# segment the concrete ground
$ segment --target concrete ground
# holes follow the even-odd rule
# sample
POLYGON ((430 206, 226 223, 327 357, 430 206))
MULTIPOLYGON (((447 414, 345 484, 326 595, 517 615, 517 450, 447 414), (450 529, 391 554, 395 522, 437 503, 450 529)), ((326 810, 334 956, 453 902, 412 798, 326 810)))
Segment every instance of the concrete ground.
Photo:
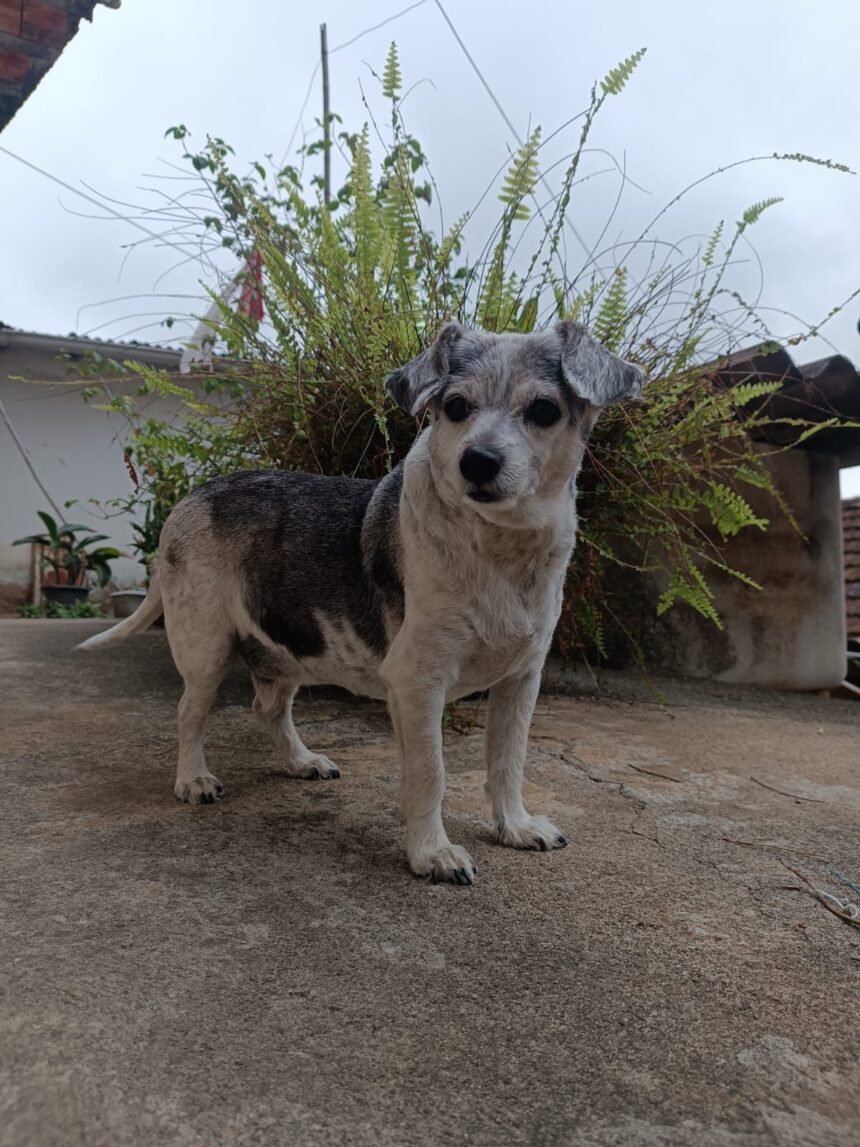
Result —
POLYGON ((434 887, 412 879, 404 865, 391 736, 382 706, 332 694, 309 695, 296 707, 304 738, 344 767, 340 782, 286 780, 248 709, 248 685, 238 673, 226 684, 211 726, 209 759, 229 794, 218 806, 184 807, 173 799, 174 712, 180 689, 162 633, 153 630, 116 650, 85 656, 71 648, 101 622, 0 622, 2 869, 0 873, 0 1142, 5 1147, 475 1144, 596 1145, 857 1145, 860 1133, 860 930, 827 911, 786 864, 820 887, 838 891, 830 866, 860 881, 860 712, 851 702, 664 683, 665 704, 641 686, 615 682, 606 698, 543 696, 531 741, 526 798, 570 836, 570 848, 550 854, 517 853, 494 845, 482 807, 479 703, 462 704, 447 735, 449 834, 473 853, 480 871, 474 888, 434 887))

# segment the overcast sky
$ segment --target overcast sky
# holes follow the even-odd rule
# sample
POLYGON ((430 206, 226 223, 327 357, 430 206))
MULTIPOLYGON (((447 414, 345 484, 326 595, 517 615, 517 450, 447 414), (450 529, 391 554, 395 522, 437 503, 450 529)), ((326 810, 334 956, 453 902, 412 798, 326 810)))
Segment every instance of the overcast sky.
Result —
MULTIPOLYGON (((447 12, 518 131, 540 123, 546 134, 583 108, 592 81, 641 46, 649 52, 622 97, 608 101, 591 141, 612 153, 642 190, 627 189, 610 238, 629 237, 680 189, 709 170, 749 155, 797 151, 838 160, 860 171, 860 86, 855 79, 860 7, 856 0, 725 0, 717 4, 679 0, 604 0, 598 5, 550 0, 505 5, 497 0, 444 0, 447 12)), ((99 7, 0 139, 1 145, 67 183, 129 203, 142 203, 150 173, 173 174, 163 161, 178 160, 177 148, 163 138, 166 127, 183 121, 199 140, 209 131, 231 141, 242 160, 284 153, 318 57, 319 23, 325 18, 333 48, 404 8, 407 0, 331 0, 302 6, 277 0, 124 0, 119 11, 99 7)), ((3 222, 0 232, 0 320, 20 328, 55 333, 94 331, 99 337, 165 339, 161 317, 197 308, 196 300, 152 295, 199 296, 200 265, 179 262, 175 249, 136 248, 123 263, 127 243, 143 237, 126 222, 81 218, 71 212, 96 213, 98 209, 0 152, 3 222)), ((860 178, 803 166, 767 163, 743 167, 698 188, 660 224, 665 240, 709 231, 720 217, 734 222, 749 204, 774 194, 786 197, 756 227, 752 238, 765 270, 763 302, 813 323, 860 284, 860 178)), ((365 120, 360 84, 374 92, 369 66, 380 70, 391 38, 397 41, 407 82, 423 80, 405 104, 409 126, 425 145, 450 222, 474 203, 515 142, 432 0, 398 18, 331 57, 332 106, 352 129, 365 120)), ((575 203, 573 219, 588 243, 596 240, 615 196, 618 181, 607 175, 589 183, 575 203)), ((824 329, 835 348, 860 364, 859 299, 824 329)), ((308 130, 321 109, 318 81, 303 119, 308 130)), ((844 493, 860 493, 860 468, 843 474, 844 493)), ((832 352, 820 342, 800 349, 801 360, 832 352)), ((798 324, 773 313, 776 331, 790 334, 798 324)), ((590 171, 608 166, 605 157, 594 155, 590 171)))

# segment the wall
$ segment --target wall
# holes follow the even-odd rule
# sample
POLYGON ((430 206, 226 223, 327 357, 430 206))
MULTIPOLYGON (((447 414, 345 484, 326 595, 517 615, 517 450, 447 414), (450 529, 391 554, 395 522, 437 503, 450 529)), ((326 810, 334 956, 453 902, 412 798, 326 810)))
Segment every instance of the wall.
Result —
POLYGON ((825 689, 837 686, 844 678, 846 644, 838 457, 795 449, 772 458, 770 464, 778 485, 796 518, 799 534, 766 493, 745 488, 744 493, 759 516, 771 519, 768 531, 746 530, 724 547, 725 563, 749 575, 762 586, 760 592, 717 570, 708 575, 725 628, 721 630, 683 604, 656 618, 656 599, 666 586, 657 579, 644 586, 618 585, 618 601, 624 603, 624 619, 637 635, 653 667, 694 677, 710 677, 722 681, 801 690, 825 689))
MULTIPOLYGON (((132 534, 126 515, 105 521, 85 502, 92 497, 103 502, 128 495, 134 489, 123 461, 122 441, 125 425, 122 419, 87 406, 81 394, 83 384, 58 355, 62 340, 42 339, 43 345, 31 347, 20 341, 25 337, 0 331, 0 398, 44 485, 60 508, 71 498, 81 503, 67 511, 68 520, 82 522, 109 536, 110 542, 131 555, 114 563, 114 579, 119 586, 141 584, 143 568, 131 552, 132 534), (44 384, 15 380, 12 376, 44 380, 44 384)), ((23 596, 18 588, 29 584, 30 547, 12 547, 14 538, 41 531, 37 510, 52 511, 21 456, 5 424, 0 419, 0 610, 5 602, 7 609, 23 596)), ((155 366, 174 365, 179 357, 171 352, 154 352, 155 366)), ((175 411, 175 404, 154 402, 151 411, 164 416, 175 411)), ((113 384, 114 393, 133 392, 134 382, 113 384)), ((113 348, 125 357, 132 357, 132 348, 113 348)))

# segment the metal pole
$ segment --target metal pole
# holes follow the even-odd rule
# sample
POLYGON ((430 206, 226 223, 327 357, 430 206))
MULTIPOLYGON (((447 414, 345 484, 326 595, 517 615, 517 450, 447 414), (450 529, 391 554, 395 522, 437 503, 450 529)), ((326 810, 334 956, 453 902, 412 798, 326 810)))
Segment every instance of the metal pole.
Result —
POLYGON ((327 41, 327 27, 324 22, 320 28, 323 99, 324 160, 324 201, 327 206, 330 202, 331 196, 331 144, 330 121, 329 92, 328 52, 327 41))

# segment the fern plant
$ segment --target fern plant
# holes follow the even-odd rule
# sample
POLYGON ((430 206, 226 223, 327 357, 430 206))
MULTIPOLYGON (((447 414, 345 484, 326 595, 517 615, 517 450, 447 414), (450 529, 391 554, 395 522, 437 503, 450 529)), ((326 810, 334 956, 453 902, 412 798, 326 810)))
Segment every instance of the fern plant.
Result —
MULTIPOLYGON (((182 404, 186 418, 169 423, 155 421, 134 401, 107 399, 129 419, 128 457, 139 465, 142 481, 127 508, 156 497, 161 514, 171 496, 224 469, 263 465, 379 478, 408 450, 417 427, 384 396, 383 378, 429 343, 441 322, 452 316, 492 331, 526 331, 563 317, 587 323, 606 345, 642 365, 649 379, 648 402, 606 412, 592 437, 580 481, 581 531, 558 636, 560 649, 606 655, 613 629, 612 572, 664 577, 661 613, 681 603, 720 625, 709 578, 712 571, 727 572, 722 545, 745 530, 766 530, 768 522, 750 506, 749 490, 768 492, 776 514, 785 512, 764 456, 751 441, 768 420, 763 403, 779 384, 753 381, 726 390, 714 386, 710 364, 743 340, 770 337, 764 321, 731 284, 737 243, 780 199, 772 197, 750 206, 731 229, 721 222, 692 252, 682 244, 660 244, 656 228, 680 193, 634 242, 595 249, 580 268, 571 267, 566 239, 589 135, 605 100, 623 93, 645 53, 635 52, 594 85, 557 193, 541 204, 543 135, 536 126, 507 164, 497 192, 501 210, 485 243, 477 243, 472 210, 437 232, 427 223, 435 189, 423 150, 403 120, 401 60, 392 44, 379 82, 387 116, 387 136, 375 122, 341 133, 337 141, 348 161, 342 185, 325 205, 317 176, 306 186, 301 166, 269 171, 259 164, 240 177, 225 141, 212 137, 196 152, 184 127, 171 129, 209 200, 206 208, 186 207, 189 234, 231 250, 247 266, 257 265, 264 319, 260 322, 211 293, 220 310, 213 332, 224 359, 204 381, 211 398, 205 402, 164 374, 138 367, 143 397, 168 394, 182 404)), ((796 154, 753 158, 845 169, 832 161, 796 154)), ((323 144, 315 140, 301 151, 301 165, 309 164, 323 144)), ((801 438, 817 428, 797 426, 801 438)), ((170 226, 182 207, 173 203, 170 226)), ((743 570, 727 571, 749 582, 743 570)))

